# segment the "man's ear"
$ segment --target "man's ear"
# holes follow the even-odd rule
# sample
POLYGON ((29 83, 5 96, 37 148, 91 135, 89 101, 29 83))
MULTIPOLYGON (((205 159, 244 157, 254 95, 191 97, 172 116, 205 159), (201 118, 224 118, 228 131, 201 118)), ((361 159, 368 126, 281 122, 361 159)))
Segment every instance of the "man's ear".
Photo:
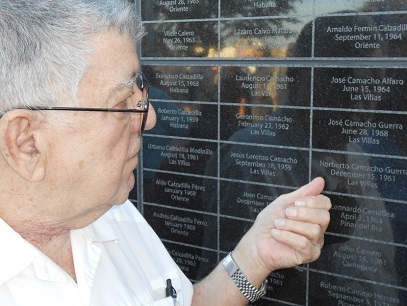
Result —
POLYGON ((7 112, 2 119, 2 126, 1 130, 2 144, 1 150, 4 158, 11 168, 20 175, 20 176, 29 181, 39 181, 43 179, 45 174, 45 155, 40 148, 38 138, 40 135, 41 128, 39 114, 31 111, 18 109, 7 112))

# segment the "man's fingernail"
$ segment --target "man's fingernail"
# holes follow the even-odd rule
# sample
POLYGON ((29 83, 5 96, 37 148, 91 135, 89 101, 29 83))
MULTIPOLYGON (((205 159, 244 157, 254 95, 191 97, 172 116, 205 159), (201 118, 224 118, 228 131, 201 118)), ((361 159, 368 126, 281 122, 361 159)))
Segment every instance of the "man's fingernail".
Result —
POLYGON ((286 209, 285 212, 287 216, 292 217, 296 217, 297 215, 297 209, 293 207, 290 207, 286 209))
POLYGON ((274 225, 277 227, 283 227, 285 224, 285 220, 283 219, 275 219, 274 221, 274 225))
POLYGON ((305 201, 301 200, 296 200, 298 201, 295 201, 294 205, 298 207, 305 207, 305 203, 306 205, 305 201))
POLYGON ((272 236, 281 236, 281 231, 277 229, 272 229, 271 232, 272 236))

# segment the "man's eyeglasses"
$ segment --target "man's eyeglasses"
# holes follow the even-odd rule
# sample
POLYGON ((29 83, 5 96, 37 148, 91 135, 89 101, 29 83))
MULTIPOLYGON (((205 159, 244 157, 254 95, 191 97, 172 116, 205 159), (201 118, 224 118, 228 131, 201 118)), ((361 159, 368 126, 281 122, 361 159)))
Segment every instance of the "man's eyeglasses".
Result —
MULTIPOLYGON (((135 75, 132 79, 123 85, 133 89, 135 84, 138 90, 142 93, 141 99, 137 99, 135 102, 133 97, 127 98, 132 101, 129 108, 97 108, 75 107, 56 106, 52 107, 33 106, 29 107, 24 107, 24 109, 44 111, 50 110, 67 111, 75 111, 98 112, 128 113, 143 113, 140 130, 142 134, 144 132, 149 110, 149 84, 147 80, 142 72, 135 75)), ((133 92, 134 95, 134 89, 133 92)))

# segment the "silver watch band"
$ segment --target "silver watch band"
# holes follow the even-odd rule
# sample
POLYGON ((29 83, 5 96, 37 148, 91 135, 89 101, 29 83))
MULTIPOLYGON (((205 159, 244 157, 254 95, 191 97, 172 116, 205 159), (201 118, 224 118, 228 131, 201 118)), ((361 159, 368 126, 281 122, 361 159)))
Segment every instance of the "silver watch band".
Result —
POLYGON ((267 286, 267 280, 264 281, 259 290, 249 282, 247 278, 240 269, 239 267, 233 259, 231 251, 224 259, 222 262, 227 272, 243 295, 251 302, 255 302, 266 293, 267 286))

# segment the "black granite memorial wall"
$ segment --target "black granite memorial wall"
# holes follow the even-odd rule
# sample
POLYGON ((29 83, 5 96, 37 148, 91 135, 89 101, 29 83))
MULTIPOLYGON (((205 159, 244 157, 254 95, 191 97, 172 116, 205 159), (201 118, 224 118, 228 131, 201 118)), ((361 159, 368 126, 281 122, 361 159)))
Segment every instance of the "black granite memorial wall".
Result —
POLYGON ((161 238, 176 262, 192 281, 197 281, 212 269, 234 246, 251 225, 257 213, 280 194, 293 190, 317 176, 324 177, 327 184, 324 192, 332 199, 331 219, 321 257, 317 262, 295 268, 276 271, 269 276, 268 293, 254 305, 407 305, 407 108, 407 2, 399 0, 271 0, 265 1, 243 0, 137 0, 147 34, 138 50, 144 72, 151 84, 150 96, 157 115, 157 126, 144 135, 136 189, 131 194, 131 198, 161 238))

